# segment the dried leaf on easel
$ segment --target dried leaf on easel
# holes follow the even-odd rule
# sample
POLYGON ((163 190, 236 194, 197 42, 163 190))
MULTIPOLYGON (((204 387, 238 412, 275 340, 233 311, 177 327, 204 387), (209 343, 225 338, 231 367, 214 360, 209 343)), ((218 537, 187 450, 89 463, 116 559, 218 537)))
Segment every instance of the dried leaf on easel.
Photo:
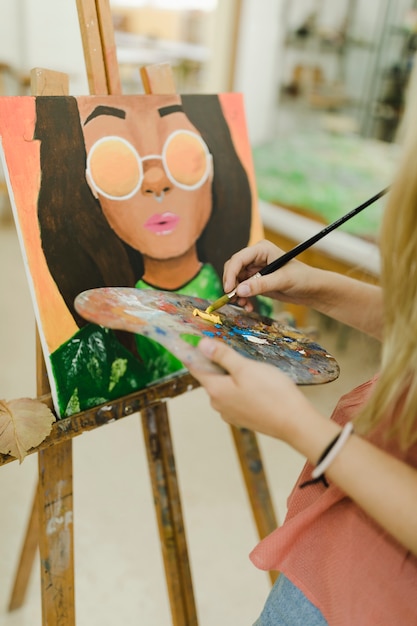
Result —
POLYGON ((21 463, 30 449, 40 444, 51 432, 52 424, 55 420, 55 416, 46 405, 39 401, 29 398, 21 398, 7 402, 4 400, 0 400, 0 453, 14 456, 21 463))

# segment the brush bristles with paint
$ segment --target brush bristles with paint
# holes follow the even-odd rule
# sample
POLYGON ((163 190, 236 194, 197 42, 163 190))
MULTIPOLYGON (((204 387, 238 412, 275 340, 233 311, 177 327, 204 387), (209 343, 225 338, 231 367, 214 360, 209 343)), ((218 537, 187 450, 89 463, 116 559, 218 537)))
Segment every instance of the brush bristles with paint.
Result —
MULTIPOLYGON (((346 222, 387 193, 390 188, 386 188, 362 204, 327 226, 310 238, 294 247, 294 248, 269 264, 256 273, 255 276, 263 276, 271 273, 279 269, 291 260, 306 250, 329 233, 341 225, 346 222)), ((233 291, 223 295, 209 306, 206 310, 206 313, 211 313, 227 304, 236 294, 236 288, 233 291)))
POLYGON ((227 304, 230 300, 232 298, 236 295, 236 290, 235 290, 231 292, 222 296, 217 300, 209 306, 208 306, 205 311, 208 315, 209 314, 227 304))

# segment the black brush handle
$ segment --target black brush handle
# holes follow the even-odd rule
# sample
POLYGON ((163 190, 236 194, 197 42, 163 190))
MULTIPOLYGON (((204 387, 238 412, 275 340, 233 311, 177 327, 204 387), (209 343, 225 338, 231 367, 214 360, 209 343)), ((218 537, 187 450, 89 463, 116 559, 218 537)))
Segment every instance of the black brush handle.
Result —
POLYGON ((267 265, 258 272, 258 275, 264 276, 273 272, 282 267, 291 260, 306 250, 329 233, 341 225, 349 220, 361 211, 376 201, 388 192, 389 188, 385 188, 362 204, 350 211, 340 218, 328 225, 316 234, 305 241, 299 244, 289 251, 274 261, 267 265))

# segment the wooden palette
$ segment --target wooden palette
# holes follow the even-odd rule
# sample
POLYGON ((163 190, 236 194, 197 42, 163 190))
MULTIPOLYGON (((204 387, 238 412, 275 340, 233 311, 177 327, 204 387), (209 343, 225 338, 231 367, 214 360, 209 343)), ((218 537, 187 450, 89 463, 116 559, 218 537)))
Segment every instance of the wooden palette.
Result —
POLYGON ((188 367, 196 367, 205 371, 220 372, 220 368, 205 358, 195 346, 202 337, 207 336, 222 340, 244 356, 271 364, 282 370, 298 385, 309 385, 330 382, 339 376, 339 367, 335 359, 323 348, 308 336, 298 330, 254 313, 249 313, 234 305, 226 305, 216 312, 220 319, 220 325, 193 315, 194 309, 205 310, 211 302, 200 298, 181 295, 171 292, 119 287, 89 289, 78 295, 75 301, 75 308, 86 320, 108 328, 128 331, 148 337, 160 343, 188 367))

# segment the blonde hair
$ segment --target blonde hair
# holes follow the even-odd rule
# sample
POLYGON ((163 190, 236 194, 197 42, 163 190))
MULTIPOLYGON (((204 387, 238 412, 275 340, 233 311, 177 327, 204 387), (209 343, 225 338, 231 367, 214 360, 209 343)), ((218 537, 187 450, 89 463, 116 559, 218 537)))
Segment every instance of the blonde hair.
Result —
POLYGON ((417 107, 417 68, 415 63, 407 93, 407 107, 400 132, 402 147, 402 155, 399 170, 389 192, 380 235, 381 268, 381 283, 383 291, 384 327, 380 375, 371 398, 358 418, 359 430, 368 432, 387 416, 393 416, 390 437, 397 437, 402 448, 407 448, 417 441, 417 122, 415 118, 417 107))

